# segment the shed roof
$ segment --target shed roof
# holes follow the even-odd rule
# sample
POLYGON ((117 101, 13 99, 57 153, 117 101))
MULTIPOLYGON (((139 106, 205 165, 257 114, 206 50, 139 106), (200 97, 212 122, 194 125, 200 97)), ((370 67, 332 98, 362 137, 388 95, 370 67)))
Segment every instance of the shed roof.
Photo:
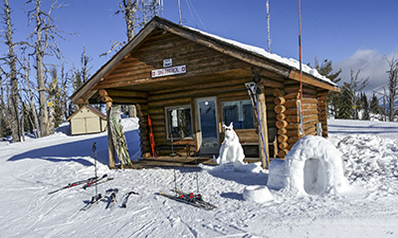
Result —
MULTIPOLYGON (((137 48, 152 32, 159 29, 176 35, 192 41, 222 53, 236 58, 252 65, 269 71, 275 74, 298 81, 300 80, 299 73, 300 64, 297 60, 285 58, 278 55, 269 53, 260 48, 224 38, 211 34, 189 27, 178 25, 165 19, 158 17, 154 17, 138 34, 121 49, 109 60, 83 85, 71 96, 72 102, 78 104, 88 104, 91 97, 99 91, 94 87, 99 84, 102 79, 106 75, 133 50, 137 48)), ((321 75, 314 69, 306 65, 302 65, 303 74, 302 79, 303 83, 315 86, 326 90, 339 91, 338 86, 329 79, 321 75)))
POLYGON ((69 121, 80 112, 84 109, 88 109, 89 110, 103 119, 106 120, 107 118, 105 114, 95 108, 85 105, 79 108, 81 109, 78 110, 70 116, 67 120, 68 121, 69 121))

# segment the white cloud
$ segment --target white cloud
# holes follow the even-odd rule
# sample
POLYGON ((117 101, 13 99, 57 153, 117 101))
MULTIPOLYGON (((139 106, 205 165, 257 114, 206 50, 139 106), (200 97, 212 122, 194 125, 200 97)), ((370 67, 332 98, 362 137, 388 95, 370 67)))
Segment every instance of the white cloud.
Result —
POLYGON ((379 52, 375 50, 367 49, 359 49, 352 55, 348 58, 342 61, 338 62, 333 66, 335 70, 342 69, 341 77, 343 82, 349 82, 351 69, 356 73, 360 69, 359 79, 363 78, 364 79, 369 78, 369 86, 364 90, 367 94, 372 92, 372 90, 382 85, 388 84, 388 74, 386 73, 388 70, 388 65, 385 57, 392 59, 393 53, 386 55, 379 52))

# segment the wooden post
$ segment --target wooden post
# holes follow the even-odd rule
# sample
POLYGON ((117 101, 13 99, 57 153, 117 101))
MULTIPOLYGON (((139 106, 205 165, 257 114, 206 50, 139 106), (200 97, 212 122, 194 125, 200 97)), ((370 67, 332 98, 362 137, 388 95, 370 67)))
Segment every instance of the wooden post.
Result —
POLYGON ((258 131, 260 132, 262 128, 262 132, 263 138, 261 138, 261 133, 257 133, 259 134, 259 151, 260 159, 262 163, 262 168, 266 168, 268 163, 269 166, 269 160, 268 133, 267 116, 266 99, 265 101, 264 88, 260 86, 261 92, 258 96, 257 101, 258 110, 259 114, 260 122, 262 126, 260 130, 260 125, 258 125, 258 131), (266 154, 265 155, 264 149, 264 145, 265 147, 266 154), (262 139, 264 139, 264 144, 263 146, 262 139))
POLYGON ((110 101, 106 102, 106 103, 107 123, 108 144, 108 150, 109 166, 111 169, 115 169, 116 168, 115 151, 115 150, 112 137, 111 118, 111 114, 112 102, 110 101))
POLYGON ((112 102, 113 102, 112 98, 109 97, 107 92, 105 90, 101 89, 99 93, 101 97, 102 101, 106 103, 107 124, 108 144, 108 150, 109 166, 112 170, 116 168, 115 149, 112 136, 111 115, 112 102))

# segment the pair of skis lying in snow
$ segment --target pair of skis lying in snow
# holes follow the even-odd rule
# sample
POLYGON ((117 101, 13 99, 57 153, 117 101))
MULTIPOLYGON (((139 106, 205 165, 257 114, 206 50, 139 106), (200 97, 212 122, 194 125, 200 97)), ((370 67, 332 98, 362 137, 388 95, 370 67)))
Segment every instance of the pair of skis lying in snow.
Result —
POLYGON ((218 207, 202 199, 204 198, 199 194, 189 193, 185 193, 176 188, 173 191, 178 195, 173 195, 162 192, 163 191, 159 192, 159 195, 184 203, 203 209, 208 210, 212 210, 218 207))
MULTIPOLYGON (((113 189, 110 189, 106 190, 105 195, 103 198, 101 194, 92 197, 90 201, 81 209, 81 211, 85 211, 92 207, 93 205, 97 204, 102 201, 107 202, 106 209, 110 209, 114 207, 117 201, 116 198, 116 194, 120 191, 116 188, 113 189)), ((130 191, 123 196, 121 205, 119 206, 122 208, 126 208, 127 202, 131 194, 138 195, 139 195, 139 193, 132 191, 130 191)))
MULTIPOLYGON (((189 193, 185 193, 177 189, 172 190, 179 195, 173 195, 167 194, 163 192, 159 192, 159 195, 181 202, 207 210, 212 210, 216 208, 216 206, 205 201, 200 194, 189 193)), ((101 184, 113 180, 113 178, 108 178, 106 173, 101 177, 94 177, 70 183, 68 185, 52 191, 47 194, 52 194, 62 190, 78 186, 83 184, 83 190, 96 184, 101 184)), ((93 204, 97 204, 101 201, 106 201, 107 203, 106 209, 113 207, 116 202, 116 195, 119 189, 108 189, 105 196, 103 197, 99 194, 92 197, 90 201, 80 210, 86 210, 90 208, 93 204)), ((126 208, 126 206, 128 199, 131 194, 140 195, 132 190, 124 195, 122 201, 121 208, 126 208)))
POLYGON ((67 185, 58 189, 51 191, 47 194, 52 194, 60 191, 66 189, 74 187, 81 185, 83 185, 83 187, 81 188, 85 189, 95 184, 100 184, 113 180, 113 178, 108 178, 106 173, 101 177, 92 177, 87 179, 74 182, 67 185))
MULTIPOLYGON (((163 192, 159 192, 159 195, 187 204, 203 209, 208 210, 212 210, 216 208, 216 206, 210 203, 205 201, 200 194, 189 193, 185 193, 175 188, 173 191, 178 195, 173 195, 167 194, 163 192)), ((107 209, 113 208, 116 202, 116 195, 119 189, 110 189, 106 191, 106 195, 103 197, 99 193, 97 196, 93 196, 90 202, 88 202, 81 210, 83 211, 88 210, 92 206, 100 202, 100 201, 104 201, 107 203, 106 208, 107 209)), ((127 201, 131 194, 138 195, 140 194, 131 190, 123 196, 122 202, 119 208, 126 208, 127 201)))

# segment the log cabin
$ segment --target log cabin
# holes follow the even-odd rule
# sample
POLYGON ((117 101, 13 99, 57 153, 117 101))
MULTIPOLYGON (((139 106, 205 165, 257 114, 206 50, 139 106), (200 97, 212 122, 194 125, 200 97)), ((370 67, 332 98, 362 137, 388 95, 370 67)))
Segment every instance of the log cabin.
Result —
MULTIPOLYGON (((266 168, 268 157, 283 158, 299 139, 307 135, 315 135, 318 131, 323 137, 328 137, 326 97, 329 91, 341 91, 337 85, 308 66, 303 64, 301 74, 298 60, 289 59, 267 52, 263 49, 227 39, 192 28, 176 24, 160 17, 154 17, 141 31, 109 60, 83 85, 71 97, 73 104, 106 104, 109 117, 112 105, 131 104, 136 105, 139 119, 142 158, 151 158, 154 154, 151 149, 150 134, 151 129, 159 157, 168 155, 172 142, 174 150, 190 156, 192 151, 197 152, 200 156, 217 155, 223 139, 223 124, 228 125, 232 122, 247 155, 253 153, 266 168), (148 117, 152 122, 152 128, 148 127, 148 117)), ((115 160, 111 140, 109 146, 109 167, 115 167, 115 160)))

